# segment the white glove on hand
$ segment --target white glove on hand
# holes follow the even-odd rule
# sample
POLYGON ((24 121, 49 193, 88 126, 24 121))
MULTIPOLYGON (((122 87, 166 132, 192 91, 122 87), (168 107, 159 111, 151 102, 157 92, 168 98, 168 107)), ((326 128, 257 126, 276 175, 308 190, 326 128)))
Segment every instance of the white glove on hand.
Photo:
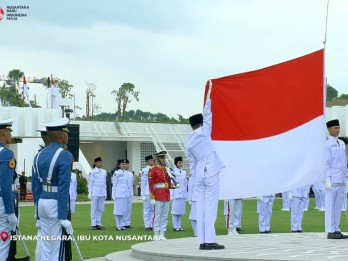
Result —
POLYGON ((293 194, 294 193, 290 192, 288 194, 288 199, 291 200, 293 199, 293 194))
POLYGON ((176 189, 180 188, 180 184, 178 182, 177 185, 175 187, 176 189))
POLYGON ((264 199, 263 196, 258 197, 256 198, 261 202, 263 202, 264 199))
POLYGON ((68 220, 59 220, 60 225, 65 228, 66 232, 68 235, 72 235, 73 234, 73 230, 71 222, 68 220))
POLYGON ((189 205, 192 205, 192 201, 190 199, 188 202, 189 205))
POLYGON ((153 207, 156 203, 155 199, 151 199, 150 202, 153 207))
POLYGON ((331 190, 331 178, 330 177, 326 177, 325 182, 325 186, 326 190, 331 190))
POLYGON ((207 97, 206 95, 207 99, 210 99, 210 96, 212 88, 212 83, 210 79, 209 81, 209 90, 208 88, 207 97))
POLYGON ((146 196, 141 196, 141 199, 144 201, 146 201, 146 196))
POLYGON ((37 220, 36 223, 36 228, 41 229, 41 225, 40 220, 37 220))
POLYGON ((90 199, 91 201, 92 196, 90 192, 88 195, 88 199, 90 199))
POLYGON ((18 220, 14 213, 10 214, 8 216, 9 227, 11 231, 15 232, 17 227, 19 224, 18 220))

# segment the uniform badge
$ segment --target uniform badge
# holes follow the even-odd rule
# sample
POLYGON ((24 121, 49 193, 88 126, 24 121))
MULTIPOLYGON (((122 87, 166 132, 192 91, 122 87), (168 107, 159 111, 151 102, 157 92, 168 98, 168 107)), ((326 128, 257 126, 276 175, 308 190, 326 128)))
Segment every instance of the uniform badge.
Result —
POLYGON ((9 168, 14 169, 16 165, 15 163, 15 159, 13 157, 9 162, 9 168))

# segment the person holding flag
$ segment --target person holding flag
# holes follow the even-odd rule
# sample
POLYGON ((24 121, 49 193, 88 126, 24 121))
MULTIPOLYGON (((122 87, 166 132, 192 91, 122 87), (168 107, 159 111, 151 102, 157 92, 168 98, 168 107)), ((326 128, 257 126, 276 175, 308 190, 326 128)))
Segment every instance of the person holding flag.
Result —
POLYGON ((27 84, 25 76, 23 74, 23 94, 27 103, 28 103, 29 107, 31 107, 31 105, 29 97, 29 88, 27 84))
POLYGON ((197 198, 197 229, 198 239, 200 244, 199 249, 202 250, 224 249, 225 247, 216 243, 216 233, 214 225, 216 220, 219 195, 219 173, 224 167, 224 165, 216 152, 211 138, 212 126, 212 118, 210 94, 212 89, 212 84, 210 80, 209 84, 209 88, 206 99, 203 114, 198 114, 194 115, 189 118, 190 124, 193 130, 185 143, 185 147, 190 164, 190 169, 192 176, 195 176, 195 187, 197 198))

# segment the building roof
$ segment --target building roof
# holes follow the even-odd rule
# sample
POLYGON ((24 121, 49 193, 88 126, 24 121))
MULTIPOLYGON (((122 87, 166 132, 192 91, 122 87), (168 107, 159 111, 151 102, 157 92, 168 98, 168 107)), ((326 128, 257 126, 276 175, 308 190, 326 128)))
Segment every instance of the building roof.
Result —
POLYGON ((339 106, 344 106, 348 105, 348 99, 340 99, 338 98, 333 101, 327 101, 326 103, 326 107, 339 106))

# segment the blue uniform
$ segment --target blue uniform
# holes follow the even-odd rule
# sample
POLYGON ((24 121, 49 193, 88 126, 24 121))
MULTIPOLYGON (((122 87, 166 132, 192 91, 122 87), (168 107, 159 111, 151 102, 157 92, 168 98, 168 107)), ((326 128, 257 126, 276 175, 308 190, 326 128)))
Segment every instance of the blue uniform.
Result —
POLYGON ((60 240, 49 240, 53 237, 59 238, 62 234, 62 225, 60 224, 60 220, 67 220, 68 208, 69 192, 71 177, 71 173, 73 158, 71 153, 62 149, 62 145, 52 141, 51 144, 45 148, 35 156, 32 177, 32 184, 34 200, 38 210, 38 218, 40 218, 42 242, 41 240, 42 260, 62 260, 64 253, 61 248, 64 244, 60 244, 60 240), (48 174, 50 170, 52 174, 50 184, 48 181, 48 174), (54 156, 57 156, 55 163, 54 160, 54 156), (60 151, 58 155, 55 152, 60 151))
MULTIPOLYGON (((15 213, 14 205, 14 201, 12 189, 15 165, 14 155, 12 151, 6 148, 4 144, 0 143, 0 231, 3 231, 9 233, 10 229, 8 221, 8 215, 15 213)), ((10 243, 9 237, 5 242, 1 242, 0 247, 0 260, 7 260, 10 243)))

